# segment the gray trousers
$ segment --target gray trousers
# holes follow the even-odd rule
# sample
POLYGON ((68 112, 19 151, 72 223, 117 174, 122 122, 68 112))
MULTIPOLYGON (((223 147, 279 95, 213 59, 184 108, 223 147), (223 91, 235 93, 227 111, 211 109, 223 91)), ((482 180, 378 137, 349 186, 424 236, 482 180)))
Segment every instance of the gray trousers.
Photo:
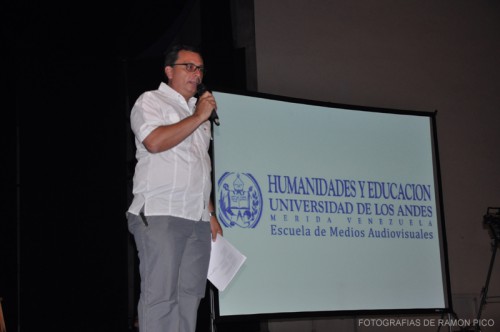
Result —
POLYGON ((205 293, 211 246, 211 231, 209 222, 195 221, 169 216, 147 216, 147 225, 140 216, 128 213, 128 228, 134 237, 138 252, 141 282, 138 309, 139 332, 195 332, 198 306, 205 293))

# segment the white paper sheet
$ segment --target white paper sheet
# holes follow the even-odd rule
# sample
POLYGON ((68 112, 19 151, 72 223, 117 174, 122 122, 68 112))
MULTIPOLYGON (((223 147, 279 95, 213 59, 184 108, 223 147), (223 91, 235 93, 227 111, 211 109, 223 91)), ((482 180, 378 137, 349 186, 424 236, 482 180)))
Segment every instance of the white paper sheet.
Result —
POLYGON ((229 284, 241 267, 247 258, 222 236, 217 236, 216 242, 212 242, 211 260, 210 260, 208 274, 208 279, 219 291, 223 291, 229 284))

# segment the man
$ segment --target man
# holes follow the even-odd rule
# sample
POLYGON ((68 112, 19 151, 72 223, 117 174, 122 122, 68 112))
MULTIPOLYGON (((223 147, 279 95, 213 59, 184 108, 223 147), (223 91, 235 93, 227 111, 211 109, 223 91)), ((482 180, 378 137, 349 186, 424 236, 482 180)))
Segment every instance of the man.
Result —
POLYGON ((217 234, 222 235, 222 229, 216 217, 211 199, 211 164, 208 150, 211 138, 211 125, 208 120, 217 103, 210 92, 206 92, 197 100, 194 96, 203 78, 204 69, 201 55, 195 48, 188 46, 174 46, 166 53, 164 70, 169 85, 162 82, 157 90, 145 92, 137 100, 131 111, 131 126, 135 136, 137 162, 133 182, 133 200, 128 210, 128 226, 135 239, 140 264, 141 292, 138 306, 139 332, 194 332, 196 328, 197 310, 205 291, 211 246, 210 239, 215 242, 217 234))

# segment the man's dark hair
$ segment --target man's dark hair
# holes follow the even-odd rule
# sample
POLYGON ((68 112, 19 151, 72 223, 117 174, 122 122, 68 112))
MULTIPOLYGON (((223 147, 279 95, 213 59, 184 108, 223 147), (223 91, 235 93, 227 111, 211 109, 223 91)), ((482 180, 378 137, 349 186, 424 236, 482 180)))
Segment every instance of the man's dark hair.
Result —
POLYGON ((176 44, 169 48, 164 54, 165 54, 164 59, 164 67, 174 65, 178 58, 178 53, 183 50, 192 52, 197 53, 201 55, 200 51, 197 47, 189 45, 181 44, 176 44))

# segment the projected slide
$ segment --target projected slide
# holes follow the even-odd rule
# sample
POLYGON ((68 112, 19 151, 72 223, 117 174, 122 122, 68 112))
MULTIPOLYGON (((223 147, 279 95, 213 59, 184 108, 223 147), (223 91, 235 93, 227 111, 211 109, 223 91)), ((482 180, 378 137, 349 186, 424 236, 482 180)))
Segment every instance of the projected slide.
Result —
POLYGON ((228 316, 320 312, 387 310, 442 309, 447 307, 446 272, 443 266, 442 235, 433 145, 433 119, 431 115, 335 107, 302 102, 215 92, 221 125, 214 128, 214 150, 215 204, 225 237, 246 256, 247 260, 230 285, 218 295, 218 313, 220 317, 228 316))

